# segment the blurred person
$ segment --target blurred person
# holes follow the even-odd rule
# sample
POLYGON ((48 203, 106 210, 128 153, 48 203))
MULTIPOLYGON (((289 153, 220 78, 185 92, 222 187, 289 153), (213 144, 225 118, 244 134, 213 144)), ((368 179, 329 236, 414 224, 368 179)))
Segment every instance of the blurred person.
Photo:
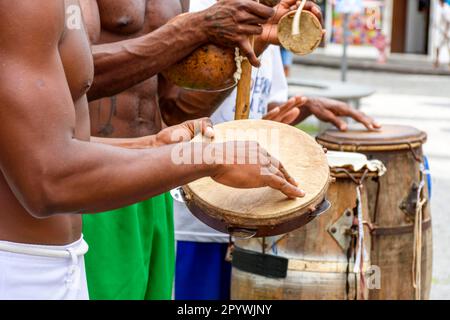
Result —
MULTIPOLYGON (((185 204, 174 201, 175 237, 177 241, 175 285, 175 300, 226 300, 230 298, 231 264, 226 258, 229 254, 230 235, 218 232, 200 221, 191 214, 185 204)), ((323 121, 332 123, 341 130, 347 130, 347 125, 340 117, 349 116, 366 126, 370 131, 381 127, 374 120, 344 103, 339 101, 322 98, 308 98, 299 96, 288 99, 288 86, 283 67, 282 59, 279 47, 271 45, 260 57, 261 67, 252 71, 251 105, 249 119, 265 119, 295 125, 312 115, 323 121)), ((223 102, 211 117, 212 123, 216 124, 233 120, 235 111, 236 89, 223 102)), ((216 0, 191 0, 190 11, 194 12, 203 10, 214 4, 216 0)))
MULTIPOLYGON (((449 56, 450 60, 450 0, 439 0, 440 8, 440 12, 439 17, 436 28, 438 33, 437 43, 435 51, 436 56, 434 66, 438 68, 440 64, 440 57, 442 48, 447 49, 449 56)), ((450 61, 449 64, 450 67, 450 61)))

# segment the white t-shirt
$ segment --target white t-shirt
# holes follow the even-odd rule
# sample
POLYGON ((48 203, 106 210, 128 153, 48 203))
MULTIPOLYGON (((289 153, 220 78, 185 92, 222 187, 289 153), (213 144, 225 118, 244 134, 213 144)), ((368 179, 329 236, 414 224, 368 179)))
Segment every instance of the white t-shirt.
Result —
MULTIPOLYGON (((265 52, 260 56, 261 66, 259 69, 253 68, 252 75, 252 89, 250 119, 261 119, 267 112, 268 104, 274 102, 278 102, 282 103, 288 101, 288 86, 284 71, 279 47, 275 46, 269 46, 265 52)), ((175 233, 176 240, 184 241, 205 242, 228 242, 229 236, 215 230, 204 224, 192 215, 184 204, 174 200, 174 207, 175 233)), ((236 88, 211 117, 214 124, 230 121, 234 120, 236 93, 236 88)), ((203 10, 217 2, 214 0, 191 0, 190 11, 194 12, 203 10)))

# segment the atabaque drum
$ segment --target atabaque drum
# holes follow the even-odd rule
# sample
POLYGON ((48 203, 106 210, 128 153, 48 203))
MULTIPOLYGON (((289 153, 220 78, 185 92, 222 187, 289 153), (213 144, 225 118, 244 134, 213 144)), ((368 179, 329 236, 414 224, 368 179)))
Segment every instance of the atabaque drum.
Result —
POLYGON ((387 172, 383 177, 370 179, 367 183, 369 203, 370 220, 368 224, 371 230, 372 243, 371 256, 372 263, 375 267, 379 267, 380 285, 378 289, 370 290, 370 299, 393 300, 428 299, 430 294, 432 271, 432 237, 430 207, 423 156, 422 146, 426 141, 427 137, 426 133, 412 127, 395 125, 385 125, 380 131, 371 132, 356 126, 345 132, 330 130, 320 135, 316 140, 330 150, 357 152, 364 153, 370 158, 380 159, 387 166, 387 172))
MULTIPOLYGON (((296 180, 301 182, 301 187, 306 193, 305 198, 289 199, 279 191, 268 187, 251 189, 238 189, 219 184, 209 177, 198 180, 182 187, 186 204, 192 213, 199 219, 214 229, 238 237, 258 237, 281 234, 302 226, 310 222, 318 215, 328 209, 328 203, 325 199, 330 180, 330 173, 325 154, 321 146, 307 134, 293 127, 276 122, 261 120, 240 120, 220 124, 215 127, 215 137, 212 142, 217 143, 229 141, 256 141, 283 164, 287 170, 296 180)), ((198 136, 193 141, 202 141, 203 137, 198 136)))
POLYGON ((233 266, 232 273, 231 298, 238 300, 282 299, 295 300, 321 300, 368 299, 368 283, 370 276, 370 236, 364 234, 363 222, 369 219, 366 189, 364 185, 367 179, 383 173, 383 165, 376 161, 368 161, 363 154, 339 153, 328 152, 328 157, 332 175, 335 180, 330 186, 326 197, 332 205, 329 211, 302 228, 278 237, 269 237, 262 239, 236 240, 232 262, 233 266))

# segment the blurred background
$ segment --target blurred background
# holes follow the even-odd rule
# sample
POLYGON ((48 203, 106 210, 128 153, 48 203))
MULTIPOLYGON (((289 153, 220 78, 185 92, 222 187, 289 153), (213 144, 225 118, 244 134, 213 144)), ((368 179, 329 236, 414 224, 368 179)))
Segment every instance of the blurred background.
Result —
MULTIPOLYGON (((448 247, 450 243, 450 206, 447 202, 450 191, 450 44, 447 37, 450 33, 450 1, 428 0, 405 0, 349 1, 354 8, 350 10, 340 7, 340 1, 323 0, 315 2, 320 4, 325 15, 326 39, 315 53, 305 57, 294 57, 292 66, 287 66, 291 94, 300 93, 337 98, 350 103, 383 123, 405 124, 414 126, 428 133, 429 138, 424 150, 430 161, 433 185, 432 190, 432 204, 434 247, 432 299, 450 299, 450 251, 448 247), (342 56, 346 50, 346 57, 342 56)), ((313 119, 302 125, 302 129, 315 134, 324 125, 313 119)))

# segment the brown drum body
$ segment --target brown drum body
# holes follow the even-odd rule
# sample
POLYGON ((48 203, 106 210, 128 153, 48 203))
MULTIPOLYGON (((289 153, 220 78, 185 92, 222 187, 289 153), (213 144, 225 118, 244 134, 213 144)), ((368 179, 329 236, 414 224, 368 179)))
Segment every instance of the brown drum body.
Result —
POLYGON ((180 87, 196 90, 209 91, 218 91, 227 89, 236 85, 234 75, 237 70, 235 59, 235 49, 222 47, 210 44, 202 47, 196 50, 189 56, 169 68, 163 72, 164 76, 170 81, 180 87))
MULTIPOLYGON (((400 126, 384 126, 380 132, 370 133, 364 130, 353 129, 343 133, 331 130, 318 137, 317 141, 330 150, 347 151, 355 151, 380 160, 387 166, 387 173, 378 179, 373 179, 367 182, 370 218, 373 225, 371 259, 373 265, 380 267, 381 275, 381 290, 370 290, 370 299, 379 300, 407 300, 415 298, 415 290, 413 286, 413 265, 415 206, 413 200, 416 196, 413 188, 414 184, 418 185, 420 181, 420 166, 419 159, 422 155, 422 145, 426 140, 426 134, 412 127, 400 126)), ((421 287, 420 298, 428 300, 431 288, 432 266, 432 238, 430 205, 428 201, 423 209, 422 238, 421 287)), ((428 191, 425 187, 424 196, 428 199, 428 191)))
MULTIPOLYGON (((339 300, 359 298, 362 289, 359 280, 355 281, 359 276, 353 272, 353 263, 348 264, 347 251, 351 238, 348 234, 353 222, 353 209, 356 205, 356 184, 347 177, 342 176, 330 185, 327 196, 332 205, 331 209, 302 228, 284 235, 271 250, 272 245, 277 239, 267 238, 264 242, 260 239, 240 240, 236 241, 236 247, 261 253, 264 247, 266 254, 284 257, 289 259, 287 275, 285 278, 272 278, 243 271, 236 266, 239 262, 236 253, 233 257, 233 263, 231 293, 231 298, 235 300, 262 299, 309 300, 339 300), (351 272, 347 278, 347 267, 350 267, 351 272), (342 247, 336 239, 343 243, 346 248, 342 247), (346 289, 347 280, 349 285, 349 293, 346 289)), ((367 193, 362 189, 362 209, 364 217, 368 219, 367 193)), ((364 263, 364 269, 367 277, 371 261, 367 260, 364 263)), ((368 236, 365 240, 366 251, 370 253, 370 240, 368 236)), ((364 292, 364 296, 368 297, 367 288, 364 292)))

